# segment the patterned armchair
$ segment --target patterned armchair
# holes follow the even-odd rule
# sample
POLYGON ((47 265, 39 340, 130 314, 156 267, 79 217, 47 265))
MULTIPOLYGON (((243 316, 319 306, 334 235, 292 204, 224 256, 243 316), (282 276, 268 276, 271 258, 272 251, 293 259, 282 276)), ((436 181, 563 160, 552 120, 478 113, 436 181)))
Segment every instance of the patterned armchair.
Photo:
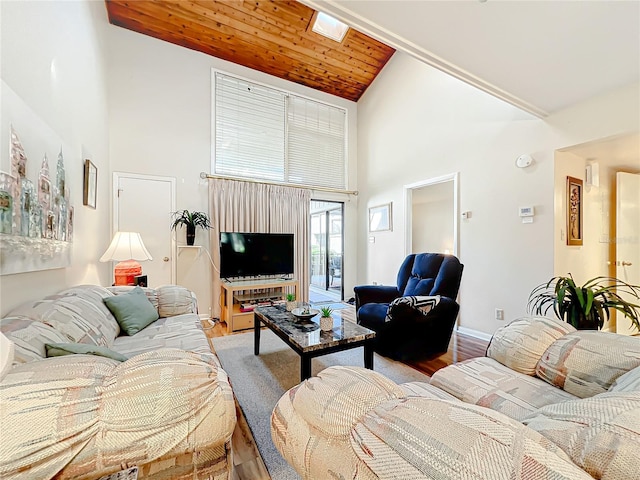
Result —
POLYGON ((447 350, 459 309, 456 299, 461 281, 463 266, 455 256, 436 253, 423 253, 408 255, 400 267, 396 286, 367 285, 354 287, 358 323, 377 332, 376 351, 383 355, 400 360, 416 359, 447 350))

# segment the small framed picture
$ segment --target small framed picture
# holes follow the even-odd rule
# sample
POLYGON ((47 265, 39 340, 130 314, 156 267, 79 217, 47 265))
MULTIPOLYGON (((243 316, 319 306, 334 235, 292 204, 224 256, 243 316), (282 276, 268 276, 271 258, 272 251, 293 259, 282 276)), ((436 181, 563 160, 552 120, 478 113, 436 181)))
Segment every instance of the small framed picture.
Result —
POLYGON ((83 201, 83 205, 96 209, 97 193, 97 168, 90 160, 86 159, 84 166, 84 178, 83 201))
POLYGON ((576 246, 583 245, 583 180, 568 176, 567 179, 567 197, 566 204, 567 226, 567 245, 576 246))
POLYGON ((386 204, 369 208, 369 232, 392 231, 392 203, 388 203, 386 204))

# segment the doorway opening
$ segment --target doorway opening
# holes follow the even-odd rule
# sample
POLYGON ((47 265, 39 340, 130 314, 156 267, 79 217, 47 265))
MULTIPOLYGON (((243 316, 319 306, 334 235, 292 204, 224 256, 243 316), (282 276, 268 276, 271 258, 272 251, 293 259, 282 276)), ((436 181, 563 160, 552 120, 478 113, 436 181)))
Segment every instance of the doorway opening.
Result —
POLYGON ((447 175, 430 179, 405 186, 406 223, 406 254, 426 252, 452 254, 458 256, 459 244, 458 232, 459 228, 458 195, 458 173, 447 175))
POLYGON ((342 268, 343 264, 343 230, 344 206, 343 202, 322 201, 312 200, 310 205, 311 227, 310 238, 311 280, 309 292, 310 303, 330 303, 342 300, 343 296, 342 268))
MULTIPOLYGON (((568 271, 579 285, 597 276, 613 277, 635 285, 640 281, 640 250, 638 246, 640 227, 637 220, 640 209, 640 132, 603 138, 556 150, 554 165, 554 231, 558 233, 554 238, 554 275, 566 275, 568 271), (583 212, 584 237, 582 246, 578 248, 566 244, 566 180, 568 176, 584 179, 583 212)), ((608 321, 601 330, 625 334, 634 333, 625 317, 612 310, 608 321)))

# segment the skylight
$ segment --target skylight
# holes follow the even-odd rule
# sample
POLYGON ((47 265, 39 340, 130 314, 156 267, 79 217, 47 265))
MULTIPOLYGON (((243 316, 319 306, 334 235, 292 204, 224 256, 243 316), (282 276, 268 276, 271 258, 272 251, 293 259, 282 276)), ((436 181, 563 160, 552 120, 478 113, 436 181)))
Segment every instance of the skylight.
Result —
POLYGON ((341 43, 348 29, 347 25, 332 17, 322 12, 317 12, 312 28, 312 31, 341 43))

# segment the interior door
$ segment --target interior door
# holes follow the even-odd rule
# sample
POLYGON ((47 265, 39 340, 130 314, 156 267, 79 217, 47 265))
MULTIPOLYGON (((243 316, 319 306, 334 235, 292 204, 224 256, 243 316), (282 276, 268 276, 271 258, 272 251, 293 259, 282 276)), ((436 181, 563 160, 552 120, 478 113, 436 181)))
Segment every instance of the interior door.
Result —
MULTIPOLYGON (((616 177, 616 277, 621 280, 634 285, 640 285, 640 221, 640 174, 617 172, 616 177)), ((629 334, 637 333, 630 320, 618 312, 616 318, 616 333, 629 334)), ((635 303, 638 301, 630 298, 629 301, 635 303)))
POLYGON ((171 220, 171 212, 175 211, 175 178, 123 173, 115 172, 114 177, 114 231, 131 231, 140 233, 144 243, 154 260, 142 262, 143 275, 148 275, 148 285, 152 287, 176 283, 175 250, 175 241, 170 228, 171 220))

